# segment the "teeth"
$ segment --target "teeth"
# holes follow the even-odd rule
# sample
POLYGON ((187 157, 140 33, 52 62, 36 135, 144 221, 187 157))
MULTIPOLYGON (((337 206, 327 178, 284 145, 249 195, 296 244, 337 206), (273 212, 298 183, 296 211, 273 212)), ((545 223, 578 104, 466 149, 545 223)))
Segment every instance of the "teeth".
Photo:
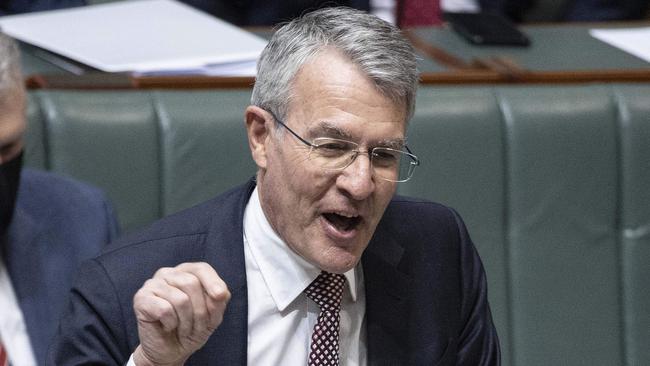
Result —
POLYGON ((341 216, 348 218, 355 218, 359 215, 343 212, 339 211, 335 211, 334 213, 341 216))
POLYGON ((324 214, 324 218, 339 230, 346 232, 352 230, 360 224, 361 220, 359 216, 348 212, 338 211, 332 211, 324 214))

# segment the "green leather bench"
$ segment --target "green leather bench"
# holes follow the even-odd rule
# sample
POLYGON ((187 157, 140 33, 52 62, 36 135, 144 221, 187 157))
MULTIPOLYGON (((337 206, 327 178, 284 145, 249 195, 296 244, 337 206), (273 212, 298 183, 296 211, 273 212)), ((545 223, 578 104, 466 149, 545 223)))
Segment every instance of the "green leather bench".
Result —
MULTIPOLYGON (((650 365, 650 139, 650 85, 591 85, 569 86, 421 87, 416 112, 410 128, 409 146, 424 162, 411 182, 399 186, 400 193, 428 198, 456 207, 466 221, 487 269, 492 309, 502 343, 504 365, 628 365, 650 365)), ((176 91, 110 92, 34 91, 29 94, 27 164, 83 179, 103 188, 113 201, 124 229, 129 232, 158 218, 204 200, 250 178, 255 171, 247 146, 242 113, 248 102, 250 91, 176 91)))

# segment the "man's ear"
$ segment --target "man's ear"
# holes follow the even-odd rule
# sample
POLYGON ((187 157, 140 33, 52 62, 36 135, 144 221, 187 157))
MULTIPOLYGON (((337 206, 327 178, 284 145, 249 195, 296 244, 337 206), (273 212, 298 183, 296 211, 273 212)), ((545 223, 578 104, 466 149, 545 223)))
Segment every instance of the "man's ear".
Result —
POLYGON ((269 143, 274 123, 270 114, 263 109, 253 105, 246 107, 245 116, 245 121, 250 150, 253 158, 260 169, 265 169, 267 165, 267 144, 269 143))

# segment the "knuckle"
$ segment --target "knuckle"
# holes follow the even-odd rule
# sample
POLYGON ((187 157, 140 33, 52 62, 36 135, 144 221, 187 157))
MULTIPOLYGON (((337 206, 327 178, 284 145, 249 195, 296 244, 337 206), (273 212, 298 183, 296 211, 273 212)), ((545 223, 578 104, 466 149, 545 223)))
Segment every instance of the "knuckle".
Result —
POLYGON ((200 268, 201 268, 201 264, 205 262, 184 262, 175 267, 182 270, 194 270, 200 268))
POLYGON ((209 313, 206 308, 202 307, 201 308, 195 309, 194 312, 195 318, 202 324, 206 323, 205 322, 205 319, 207 319, 209 315, 209 313))
POLYGON ((171 295, 174 305, 180 307, 185 307, 189 305, 191 305, 191 300, 189 295, 181 291, 177 292, 175 292, 171 295))
POLYGON ((227 287, 225 285, 217 291, 214 297, 214 299, 221 302, 228 303, 231 298, 231 294, 227 287))
POLYGON ((172 273, 173 269, 174 268, 166 267, 161 267, 155 272, 154 277, 155 278, 168 276, 171 271, 172 273))
POLYGON ((147 280, 142 287, 137 290, 133 297, 134 306, 139 305, 146 304, 153 295, 154 297, 154 290, 157 286, 155 282, 151 280, 147 280))
POLYGON ((135 303, 148 296, 148 292, 145 287, 141 287, 143 288, 138 289, 134 295, 134 303, 135 303))
POLYGON ((133 308, 135 312, 138 312, 146 310, 148 302, 149 302, 146 295, 143 295, 139 292, 134 295, 133 302, 133 308))
POLYGON ((159 280, 155 278, 152 278, 145 281, 142 288, 140 290, 146 291, 149 289, 153 289, 159 287, 160 283, 160 281, 159 280))
POLYGON ((156 306, 152 313, 160 319, 174 317, 175 315, 175 311, 171 304, 167 303, 162 303, 158 306, 156 306))
POLYGON ((204 277, 208 278, 216 276, 218 277, 217 273, 211 265, 205 262, 199 262, 195 263, 196 267, 195 268, 197 273, 204 277))
POLYGON ((200 284, 199 279, 194 276, 190 274, 184 273, 182 275, 178 276, 177 281, 178 285, 181 287, 195 287, 200 284))

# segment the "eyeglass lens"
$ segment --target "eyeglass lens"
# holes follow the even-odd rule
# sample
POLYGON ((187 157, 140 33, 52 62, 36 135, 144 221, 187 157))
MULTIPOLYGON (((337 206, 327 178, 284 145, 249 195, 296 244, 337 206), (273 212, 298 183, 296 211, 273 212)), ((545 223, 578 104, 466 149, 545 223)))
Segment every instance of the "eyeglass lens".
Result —
MULTIPOLYGON (((414 169, 417 164, 410 154, 394 149, 377 147, 372 150, 369 156, 375 175, 388 181, 399 182, 407 181, 412 175, 414 169)), ((360 153, 358 150, 358 145, 352 142, 335 139, 320 138, 314 140, 310 155, 310 159, 323 168, 330 170, 340 170, 344 169, 352 163, 360 153)))

